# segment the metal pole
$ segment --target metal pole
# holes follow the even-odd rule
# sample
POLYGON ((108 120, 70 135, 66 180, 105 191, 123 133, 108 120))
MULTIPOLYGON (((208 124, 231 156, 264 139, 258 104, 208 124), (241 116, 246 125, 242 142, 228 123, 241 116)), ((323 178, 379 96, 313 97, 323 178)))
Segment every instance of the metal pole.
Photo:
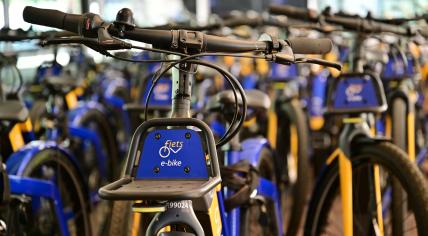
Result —
POLYGON ((9 4, 8 0, 2 0, 3 4, 4 21, 4 27, 7 28, 8 28, 10 24, 9 23, 9 4))
POLYGON ((81 9, 82 13, 90 12, 89 11, 89 0, 81 0, 81 9))
POLYGON ((211 9, 210 4, 210 0, 196 0, 196 15, 198 24, 204 25, 208 24, 208 21, 211 9))

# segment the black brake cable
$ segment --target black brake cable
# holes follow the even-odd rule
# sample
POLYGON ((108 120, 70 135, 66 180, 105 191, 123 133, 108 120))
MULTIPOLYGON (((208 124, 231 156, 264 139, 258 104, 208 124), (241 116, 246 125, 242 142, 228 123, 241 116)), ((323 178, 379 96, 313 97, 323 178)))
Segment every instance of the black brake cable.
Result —
MULTIPOLYGON (((142 50, 155 52, 160 53, 170 54, 180 56, 185 56, 183 57, 189 56, 186 54, 177 52, 168 50, 152 48, 147 47, 137 46, 132 45, 132 47, 130 48, 142 50)), ((140 60, 139 62, 144 62, 144 60, 140 60)))
MULTIPOLYGON (((132 46, 132 48, 137 49, 151 51, 160 53, 171 54, 179 56, 183 56, 185 58, 193 58, 205 56, 225 56, 240 57, 245 58, 262 59, 266 59, 266 56, 247 55, 240 53, 241 54, 225 53, 203 53, 191 55, 184 54, 171 51, 168 50, 154 49, 144 47, 132 46)), ((150 60, 152 59, 144 60, 139 60, 116 56, 106 51, 105 54, 106 55, 115 59, 121 60, 129 62, 140 63, 149 63, 170 62, 176 62, 180 60, 182 59, 175 59, 167 60, 169 59, 164 59, 150 60)))
POLYGON ((175 60, 162 59, 158 59, 140 60, 134 60, 129 58, 119 57, 110 53, 107 52, 106 55, 115 59, 124 61, 128 62, 139 63, 152 63, 169 62, 174 62, 175 60))
POLYGON ((266 59, 266 56, 261 56, 241 54, 225 53, 203 53, 191 55, 173 52, 168 50, 155 49, 137 46, 133 46, 132 48, 157 52, 177 55, 186 57, 176 60, 136 60, 115 56, 107 52, 107 56, 111 56, 116 59, 131 62, 139 62, 143 63, 158 62, 171 62, 164 70, 159 69, 158 74, 153 76, 152 83, 145 102, 145 110, 144 121, 146 121, 148 113, 147 114, 149 100, 155 86, 162 76, 170 69, 180 63, 188 62, 201 65, 212 68, 221 73, 231 85, 235 100, 235 112, 231 123, 226 132, 216 145, 218 147, 222 146, 228 142, 232 137, 236 135, 244 122, 247 110, 245 92, 237 79, 231 73, 212 63, 199 60, 190 60, 192 59, 205 56, 227 56, 248 58, 261 59, 266 59), (236 91, 237 87, 242 99, 243 112, 238 123, 235 125, 237 117, 239 114, 239 103, 236 91))
MULTIPOLYGON (((235 88, 239 86, 239 82, 235 79, 229 75, 228 75, 218 68, 214 66, 215 64, 209 62, 197 60, 196 62, 190 62, 196 64, 201 64, 204 66, 206 66, 214 69, 222 75, 227 81, 230 85, 232 89, 234 97, 235 103, 235 107, 234 105, 235 111, 232 120, 224 135, 222 136, 218 142, 217 146, 219 147, 223 145, 228 141, 231 139, 228 137, 232 137, 231 133, 235 133, 237 132, 233 130, 235 129, 239 129, 239 126, 236 125, 236 121, 238 117, 239 113, 239 104, 238 96, 235 88)), ((241 97, 246 96, 241 93, 240 95, 241 97)), ((239 122, 240 125, 243 122, 239 122)))
MULTIPOLYGON (((182 58, 179 62, 172 63, 177 64, 181 62, 189 62, 187 63, 197 64, 209 67, 221 73, 228 81, 231 85, 234 92, 235 102, 235 111, 233 119, 230 126, 226 132, 216 145, 218 147, 222 146, 232 139, 232 137, 235 136, 244 122, 247 109, 246 104, 246 100, 245 93, 242 87, 239 82, 231 73, 216 65, 212 63, 204 61, 198 60, 191 60, 186 58, 182 58), (237 87, 239 91, 242 99, 243 108, 243 112, 238 123, 235 125, 237 117, 239 114, 239 103, 238 98, 236 92, 237 87)), ((146 99, 145 108, 145 121, 147 118, 148 102, 150 98, 152 91, 160 77, 167 71, 174 66, 171 64, 157 76, 153 82, 146 99)))

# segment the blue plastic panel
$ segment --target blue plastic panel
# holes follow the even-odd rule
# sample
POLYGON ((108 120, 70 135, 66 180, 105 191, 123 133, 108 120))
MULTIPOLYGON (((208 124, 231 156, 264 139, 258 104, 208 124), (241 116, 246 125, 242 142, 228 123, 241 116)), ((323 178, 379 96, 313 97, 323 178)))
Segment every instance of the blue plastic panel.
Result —
POLYGON ((309 106, 309 111, 311 116, 321 116, 324 114, 325 100, 328 82, 329 71, 325 70, 320 73, 319 73, 312 78, 312 96, 310 97, 309 106))
POLYGON ((293 64, 289 66, 282 65, 274 63, 271 63, 271 65, 269 75, 269 79, 276 80, 285 81, 293 79, 297 77, 298 76, 298 72, 297 65, 293 64))
POLYGON ((257 87, 258 79, 259 81, 258 75, 254 74, 250 74, 244 77, 243 77, 241 82, 242 86, 245 90, 250 89, 256 89, 257 87))
MULTIPOLYGON (((150 106, 163 106, 170 107, 172 103, 172 82, 170 78, 164 77, 159 80, 154 88, 150 98, 149 105, 150 106)), ((144 103, 148 95, 149 90, 152 83, 152 79, 150 79, 146 84, 144 95, 141 102, 144 103)))
POLYGON ((150 131, 144 139, 139 163, 136 175, 136 179, 208 179, 208 170, 205 157, 205 153, 201 137, 196 131, 188 129, 172 129, 168 130, 164 129, 162 130, 158 130, 150 131))
POLYGON ((378 94, 379 92, 377 91, 373 81, 372 81, 369 76, 365 77, 351 77, 340 80, 337 85, 334 98, 333 107, 335 109, 357 109, 372 108, 381 106, 381 101, 379 101, 378 94))
POLYGON ((409 57, 408 56, 407 63, 407 67, 403 59, 401 56, 396 58, 390 57, 390 58, 384 67, 382 74, 382 79, 396 79, 403 78, 414 75, 415 74, 414 67, 414 62, 413 58, 409 57))

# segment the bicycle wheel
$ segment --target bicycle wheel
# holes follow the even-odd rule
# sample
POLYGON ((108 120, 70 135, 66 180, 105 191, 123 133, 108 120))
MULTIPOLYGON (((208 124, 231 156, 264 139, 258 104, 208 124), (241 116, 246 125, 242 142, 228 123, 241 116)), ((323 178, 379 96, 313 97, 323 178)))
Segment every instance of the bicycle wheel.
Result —
MULTIPOLYGON (((96 195, 100 187, 108 182, 113 180, 117 175, 118 171, 118 152, 117 147, 111 128, 102 113, 97 110, 93 109, 86 112, 81 118, 78 125, 89 129, 95 132, 100 139, 102 147, 102 151, 107 159, 105 163, 104 162, 107 172, 107 176, 102 176, 99 167, 99 163, 96 157, 97 154, 91 144, 79 142, 82 145, 78 145, 75 151, 81 158, 81 162, 91 195, 96 195), (81 148, 83 144, 86 148, 81 148)), ((112 202, 103 200, 99 200, 92 209, 91 218, 93 223, 97 226, 94 231, 96 235, 103 235, 108 228, 109 228, 110 220, 106 215, 111 215, 112 202)))
POLYGON ((283 222, 284 232, 288 235, 296 235, 301 223, 301 220, 307 200, 309 188, 310 174, 310 169, 308 153, 308 129, 305 114, 300 105, 298 100, 293 100, 290 102, 284 103, 280 105, 281 117, 279 125, 277 143, 276 147, 278 155, 280 172, 282 177, 280 186, 281 190, 284 194, 281 195, 282 201, 283 222))
MULTIPOLYGON (((354 235, 375 235, 375 231, 380 229, 376 217, 376 212, 378 204, 382 204, 382 211, 385 235, 397 235, 392 226, 395 217, 392 204, 389 200, 391 197, 391 179, 395 178, 406 195, 401 204, 407 206, 402 225, 404 226, 402 235, 426 235, 428 231, 428 223, 426 220, 428 216, 428 194, 427 189, 421 186, 425 186, 425 181, 415 164, 410 161, 405 154, 397 147, 390 143, 384 142, 379 143, 365 143, 362 145, 353 145, 352 149, 353 153, 351 158, 353 175, 353 214, 354 222, 353 227, 354 235), (377 202, 372 199, 375 194, 363 184, 369 179, 366 171, 372 169, 376 164, 379 169, 380 175, 381 196, 382 202, 377 202), (363 201, 367 205, 362 205, 363 201)), ((305 235, 342 235, 343 230, 340 204, 340 186, 338 164, 336 159, 322 174, 313 193, 307 216, 305 228, 305 235)))
POLYGON ((107 162, 106 165, 108 173, 107 174, 107 180, 112 181, 116 178, 119 170, 118 162, 119 164, 118 155, 118 148, 111 128, 108 122, 104 116, 100 111, 94 109, 90 109, 84 114, 79 121, 78 126, 85 127, 97 133, 99 138, 100 138, 103 151, 107 158, 107 162))
POLYGON ((130 201, 116 201, 113 203, 110 226, 107 234, 111 236, 124 234, 125 235, 131 235, 131 230, 132 230, 131 226, 133 223, 132 202, 130 201))
MULTIPOLYGON (((51 149, 45 149, 34 156, 28 164, 23 172, 23 176, 39 179, 54 181, 59 191, 63 207, 63 211, 67 217, 67 222, 68 229, 71 235, 91 235, 91 229, 89 215, 89 208, 88 201, 89 195, 82 178, 75 167, 68 158, 64 154, 57 150, 51 149)), ((25 224, 17 222, 8 225, 21 228, 30 235, 60 235, 56 217, 52 202, 47 199, 34 197, 28 204, 33 204, 26 207, 31 210, 31 221, 25 224), (39 207, 35 208, 35 204, 39 207)), ((10 209, 13 211, 16 209, 10 209)))
MULTIPOLYGON (((269 199, 264 199, 261 201, 256 200, 258 199, 253 199, 251 203, 247 206, 241 207, 241 225, 240 234, 243 236, 251 235, 258 236, 270 236, 279 235, 278 225, 276 221, 275 206, 273 201, 269 199)), ((275 165, 274 160, 272 154, 270 150, 266 148, 261 150, 259 162, 257 167, 261 177, 276 183, 275 165)))

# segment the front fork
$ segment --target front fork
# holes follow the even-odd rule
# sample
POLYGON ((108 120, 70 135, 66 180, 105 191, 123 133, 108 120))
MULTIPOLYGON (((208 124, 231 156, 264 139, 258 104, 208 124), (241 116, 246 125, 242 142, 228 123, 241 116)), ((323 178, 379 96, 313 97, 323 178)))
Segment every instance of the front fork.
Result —
MULTIPOLYGON (((327 164, 331 164, 338 157, 341 199, 342 209, 343 235, 348 236, 352 236, 354 233, 354 211, 353 207, 354 203, 353 195, 353 175, 350 146, 353 137, 358 134, 366 134, 369 138, 374 134, 374 130, 370 131, 367 125, 362 118, 344 119, 345 126, 340 136, 340 142, 338 147, 327 160, 327 164)), ((368 172, 371 176, 369 183, 369 188, 373 189, 376 207, 376 221, 374 225, 374 230, 378 236, 379 235, 384 236, 384 230, 382 210, 381 188, 380 183, 380 173, 378 165, 374 165, 368 172)), ((355 193, 358 194, 366 194, 364 193, 355 193)), ((358 211, 362 209, 354 209, 358 211)))
POLYGON ((151 222, 147 230, 146 235, 150 236, 153 235, 157 235, 164 228, 175 223, 180 222, 192 228, 196 236, 204 236, 204 231, 194 212, 192 202, 191 200, 183 200, 181 201, 172 201, 167 203, 166 210, 163 212, 157 213, 154 218, 151 222))

